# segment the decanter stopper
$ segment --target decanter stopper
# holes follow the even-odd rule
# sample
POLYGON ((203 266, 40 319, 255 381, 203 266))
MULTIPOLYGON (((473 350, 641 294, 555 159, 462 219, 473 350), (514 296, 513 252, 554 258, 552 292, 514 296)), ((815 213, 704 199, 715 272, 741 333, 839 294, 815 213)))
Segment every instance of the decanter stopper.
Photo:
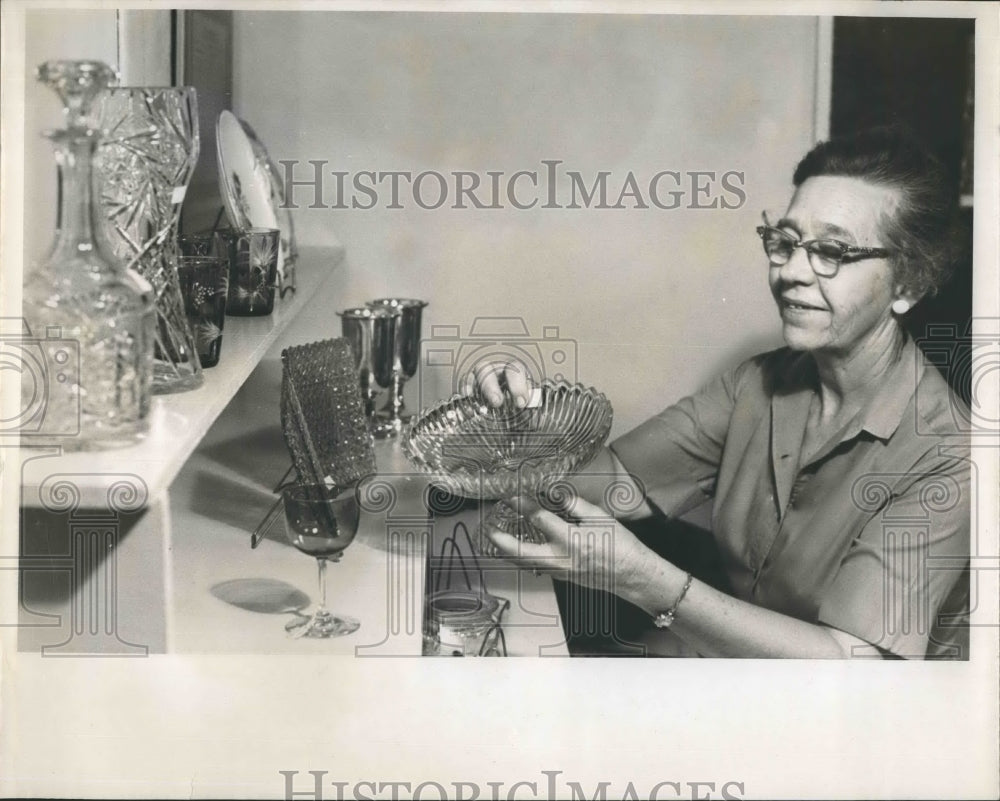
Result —
POLYGON ((117 74, 105 63, 98 61, 89 61, 53 60, 42 63, 36 70, 36 78, 56 92, 63 104, 67 127, 73 128, 90 127, 88 118, 95 99, 105 88, 117 85, 117 74))

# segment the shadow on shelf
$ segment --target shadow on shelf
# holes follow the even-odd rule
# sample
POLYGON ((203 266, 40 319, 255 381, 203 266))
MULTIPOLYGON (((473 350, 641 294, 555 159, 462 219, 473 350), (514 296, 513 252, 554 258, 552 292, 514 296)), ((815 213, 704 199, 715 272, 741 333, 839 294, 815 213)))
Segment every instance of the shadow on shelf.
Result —
MULTIPOLYGON (((276 496, 268 487, 205 470, 199 470, 193 486, 190 507, 193 512, 204 518, 246 531, 249 542, 249 533, 255 529, 262 517, 274 503, 276 496)), ((284 538, 272 532, 271 537, 280 542, 284 542, 284 538)), ((206 529, 212 528, 206 524, 206 529)))

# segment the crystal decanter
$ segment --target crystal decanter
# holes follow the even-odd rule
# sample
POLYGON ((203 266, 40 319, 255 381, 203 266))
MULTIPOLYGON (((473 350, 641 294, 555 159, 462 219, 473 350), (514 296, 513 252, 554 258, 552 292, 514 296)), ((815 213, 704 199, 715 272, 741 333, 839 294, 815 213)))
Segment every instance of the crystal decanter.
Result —
POLYGON ((26 444, 57 444, 68 450, 102 449, 133 444, 147 433, 150 407, 155 318, 152 286, 115 257, 105 234, 92 171, 93 156, 101 134, 90 125, 91 106, 99 93, 116 80, 111 68, 98 61, 48 61, 37 69, 37 79, 54 90, 63 102, 67 128, 45 133, 53 143, 59 174, 59 213, 54 243, 38 265, 24 278, 24 315, 35 357, 24 360, 29 369, 22 370, 22 407, 30 411, 21 428, 26 444))

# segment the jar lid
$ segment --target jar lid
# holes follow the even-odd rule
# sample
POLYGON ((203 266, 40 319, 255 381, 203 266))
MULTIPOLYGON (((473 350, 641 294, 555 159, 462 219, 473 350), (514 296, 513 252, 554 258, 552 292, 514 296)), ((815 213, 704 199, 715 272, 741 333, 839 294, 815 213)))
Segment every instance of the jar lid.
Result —
POLYGON ((428 601, 430 615, 441 625, 451 628, 476 627, 483 625, 494 625, 497 621, 497 614, 502 602, 492 595, 460 591, 443 591, 432 594, 428 601))

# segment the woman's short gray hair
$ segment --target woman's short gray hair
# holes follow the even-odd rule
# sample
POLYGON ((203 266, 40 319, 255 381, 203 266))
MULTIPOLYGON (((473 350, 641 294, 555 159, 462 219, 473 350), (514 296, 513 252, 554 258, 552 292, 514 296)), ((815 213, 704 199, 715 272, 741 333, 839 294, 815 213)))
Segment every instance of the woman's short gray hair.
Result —
POLYGON ((810 177, 833 175, 858 178, 900 190, 901 200, 894 213, 887 214, 881 223, 886 246, 894 251, 893 265, 895 280, 916 297, 931 296, 948 281, 962 255, 956 188, 942 164, 909 132, 898 125, 869 129, 818 144, 799 162, 792 181, 797 188, 810 177))

